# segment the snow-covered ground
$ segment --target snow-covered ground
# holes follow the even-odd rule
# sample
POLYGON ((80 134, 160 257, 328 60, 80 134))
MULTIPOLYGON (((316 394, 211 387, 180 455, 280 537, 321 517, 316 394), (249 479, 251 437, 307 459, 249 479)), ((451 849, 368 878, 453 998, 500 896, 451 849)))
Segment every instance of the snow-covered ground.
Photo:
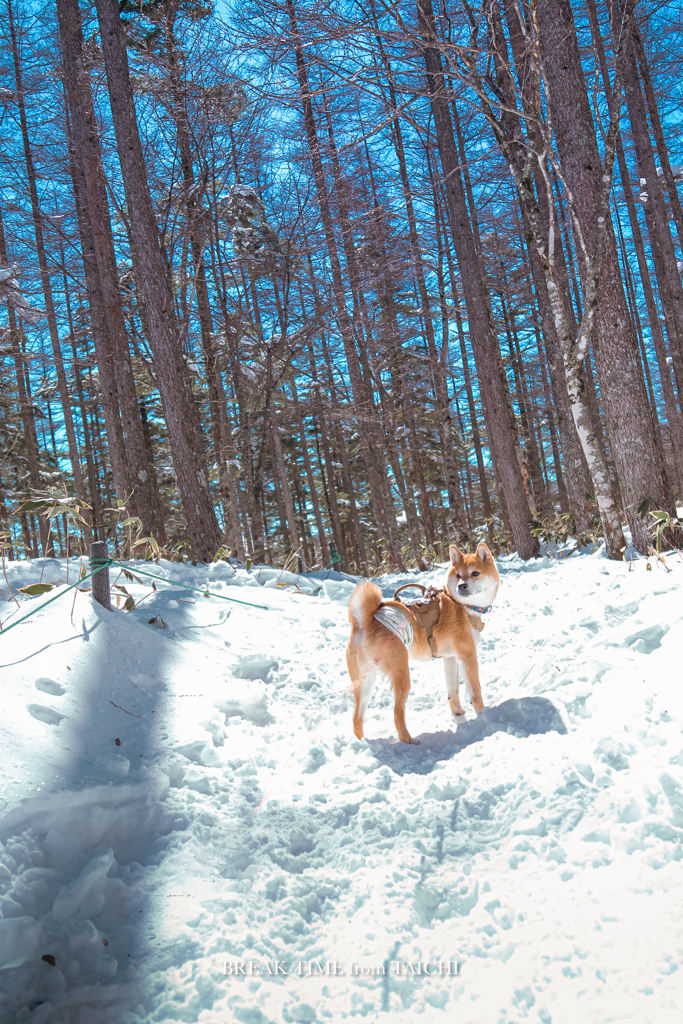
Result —
MULTIPOLYGON (((617 564, 586 554, 563 561, 502 559, 500 597, 488 620, 479 654, 486 711, 457 728, 448 708, 440 663, 415 666, 406 720, 419 747, 396 742, 389 687, 379 684, 367 718, 367 742, 353 738, 344 656, 349 580, 281 577, 276 572, 160 563, 150 569, 165 580, 136 610, 107 612, 73 591, 0 637, 1 692, 0 865, 0 1019, 7 1024, 130 1024, 141 1021, 264 1024, 344 1020, 457 1021, 461 1024, 620 1022, 680 1024, 683 934, 683 559, 672 554, 667 565, 617 564), (223 963, 252 960, 251 975, 225 975, 223 963), (434 963, 458 961, 458 974, 434 974, 434 963), (179 585, 207 587, 219 597, 206 598, 179 585)), ((13 588, 39 580, 41 563, 17 562, 6 571, 13 588)), ((0 605, 4 627, 49 596, 0 605)), ((64 562, 48 562, 43 579, 66 579, 64 562)), ((407 577, 380 579, 387 596, 407 577)), ((119 580, 138 600, 149 587, 119 580)), ((441 579, 443 569, 411 579, 441 579)))

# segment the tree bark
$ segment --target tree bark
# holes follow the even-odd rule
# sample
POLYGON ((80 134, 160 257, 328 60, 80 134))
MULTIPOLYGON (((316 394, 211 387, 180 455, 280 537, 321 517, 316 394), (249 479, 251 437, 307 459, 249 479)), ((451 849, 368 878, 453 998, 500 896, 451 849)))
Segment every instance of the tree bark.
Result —
MULTIPOLYGON (((80 466, 78 450, 65 371, 61 351, 44 240, 42 217, 37 191, 36 174, 28 131, 23 89, 22 71, 11 1, 7 0, 8 19, 17 93, 17 101, 31 203, 32 217, 41 279, 53 355, 62 409, 76 496, 85 502, 85 489, 80 466)), ((85 526, 86 544, 91 541, 91 529, 85 515, 85 526)))
POLYGON ((296 64, 296 69, 303 109, 306 134, 330 264, 338 324, 342 338, 352 387, 362 449, 376 518, 384 532, 390 558, 403 571, 400 553, 397 549, 395 513, 392 505, 385 509, 385 486, 381 477, 380 455, 382 446, 378 442, 377 419, 369 383, 363 377, 353 335, 353 329, 346 306, 346 298, 321 154, 306 65, 297 24, 293 0, 286 0, 296 64))
POLYGON ((325 533, 325 529, 318 499, 317 491, 310 458, 305 428, 294 375, 290 379, 290 386, 294 407, 295 417, 299 431, 302 454, 310 498, 313 508, 318 534, 318 540, 321 550, 321 560, 324 565, 329 560, 330 552, 325 533))
MULTIPOLYGON (((78 180, 79 199, 86 205, 80 215, 87 219, 101 298, 104 334, 100 339, 100 348, 106 345, 103 362, 112 364, 123 433, 123 450, 128 468, 128 483, 132 492, 132 510, 141 520, 143 533, 164 543, 165 537, 160 512, 153 485, 152 472, 140 420, 126 328, 120 293, 115 253, 102 164, 100 145, 89 76, 83 64, 83 36, 78 0, 58 0, 57 9, 65 84, 70 114, 73 147, 74 179, 78 180)), ((120 443, 114 422, 112 425, 112 448, 120 443)), ((127 500, 128 493, 119 494, 119 500, 127 500)), ((109 420, 113 419, 114 409, 109 409, 109 420)))
MULTIPOLYGON (((643 204, 654 265, 660 292, 671 354, 678 388, 679 400, 683 395, 683 291, 680 274, 677 268, 676 253, 669 225, 670 214, 666 207, 653 155, 644 99, 641 90, 634 53, 631 49, 625 70, 625 91, 639 175, 647 184, 647 201, 643 204)), ((677 466, 678 477, 683 473, 683 460, 677 466)), ((672 425, 674 433, 679 425, 675 421, 672 425)), ((665 394, 668 389, 662 374, 665 394)), ((679 458, 683 459, 683 451, 678 453, 679 458)))
MULTIPOLYGON (((28 398, 24 376, 24 358, 19 342, 19 329, 12 303, 6 302, 7 309, 11 350, 14 363, 21 417, 23 425, 30 485, 33 490, 38 491, 42 489, 39 466, 39 455, 33 408, 28 398)), ((44 557, 54 557, 54 548, 48 536, 48 527, 44 517, 39 516, 40 539, 44 557)), ((2 213, 0 210, 0 260, 5 267, 10 266, 6 246, 2 213)))
MULTIPOLYGON (((499 8, 495 2, 489 6, 488 14, 502 104, 500 120, 495 119, 473 60, 470 64, 470 71, 484 111, 508 164, 531 229, 531 236, 542 260, 547 291, 563 356, 567 391, 574 419, 594 487, 603 526, 608 557, 620 559, 625 544, 605 457, 598 440, 586 393, 586 379, 583 368, 595 319, 598 283, 602 264, 618 119, 613 106, 606 149, 605 166, 600 163, 600 184, 591 249, 580 234, 584 261, 584 305, 578 336, 571 331, 561 287, 555 275, 555 239, 557 222, 552 201, 552 182, 546 162, 551 140, 545 137, 543 150, 539 155, 536 136, 524 139, 519 130, 520 121, 516 113, 516 94, 509 67, 499 8), (531 158, 536 159, 543 175, 546 187, 548 218, 545 222, 534 194, 534 181, 530 169, 531 158)), ((578 220, 573 195, 570 191, 568 197, 574 217, 578 220)), ((620 46, 620 68, 623 61, 624 42, 620 46)), ((621 96, 620 83, 614 94, 621 96)), ((538 119, 540 110, 531 110, 538 119)))
POLYGON ((89 488, 89 495, 92 506, 92 525, 94 540, 103 539, 98 536, 98 531, 102 529, 102 521, 100 500, 97 486, 93 455, 87 419, 86 404, 82 384, 74 323, 72 314, 63 245, 60 238, 60 256, 64 289, 64 296, 69 324, 71 347, 73 359, 72 366, 81 418, 89 488))
POLYGON ((445 186, 448 217, 466 301, 470 334, 481 390, 492 457, 510 518, 514 544, 521 558, 528 559, 538 554, 539 546, 530 529, 530 516, 508 412, 508 401, 500 371, 500 353, 484 279, 472 232, 459 166, 436 29, 436 23, 431 0, 418 0, 418 15, 428 86, 445 186))
POLYGON ((147 179, 147 173, 138 129, 124 36, 116 0, 97 0, 97 9, 114 127, 125 192, 138 265, 136 274, 142 289, 149 328, 149 336, 177 479, 194 554, 198 560, 210 561, 221 542, 209 486, 203 440, 195 404, 188 392, 183 365, 181 344, 174 315, 173 300, 162 255, 159 233, 147 179))
MULTIPOLYGON (((439 428, 442 458, 444 466, 455 539, 458 544, 466 544, 467 536, 462 525, 462 510, 457 488, 457 471, 455 463, 452 418, 446 378, 442 364, 438 357, 431 308, 431 303, 425 277, 412 193, 406 158, 392 68, 377 29, 376 39, 386 75, 390 107, 394 115, 392 119, 392 138, 398 161, 401 185, 408 221, 410 246, 413 259, 413 267, 419 295, 430 361, 433 388, 439 414, 439 428)), ((422 499, 428 505, 428 499, 425 491, 422 499)), ((372 1, 373 18, 375 18, 374 5, 372 1)))
POLYGON ((527 250, 542 327, 546 361, 557 421, 567 486, 567 498, 578 532, 582 533, 591 526, 590 496, 593 492, 593 486, 574 421, 567 391, 561 347, 548 295, 542 264, 533 240, 526 213, 522 210, 523 225, 527 243, 527 250))
MULTIPOLYGON (((647 552, 652 542, 647 526, 636 510, 646 498, 673 512, 668 483, 657 444, 631 323, 620 278, 614 234, 606 218, 599 292, 597 298, 593 343, 613 456, 634 544, 640 551, 647 552)), ((568 0, 542 0, 536 9, 544 74, 552 107, 554 131, 564 179, 573 196, 587 252, 595 253, 599 230, 600 210, 602 163, 598 150, 585 84, 572 11, 568 0)), ((615 104, 621 101, 615 91, 615 104)))

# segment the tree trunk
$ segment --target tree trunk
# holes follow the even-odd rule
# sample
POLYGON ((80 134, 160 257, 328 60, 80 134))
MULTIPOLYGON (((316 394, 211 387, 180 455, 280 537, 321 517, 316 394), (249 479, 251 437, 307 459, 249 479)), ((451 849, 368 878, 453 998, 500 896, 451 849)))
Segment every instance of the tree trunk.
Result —
POLYGON ((289 540, 292 552, 296 551, 300 545, 297 529, 296 516, 287 474, 277 416, 274 404, 274 393, 269 399, 267 414, 269 418, 269 424, 273 457, 273 466, 276 488, 280 487, 283 503, 284 519, 282 523, 284 536, 289 540))
POLYGON ((646 98, 649 115, 665 182, 669 193, 672 213, 676 224, 679 241, 679 246, 683 247, 683 212, 677 186, 671 166, 668 151, 664 137, 657 101, 650 73, 649 66, 639 27, 635 24, 633 30, 633 42, 646 98))
MULTIPOLYGON (((323 101, 329 141, 336 201, 341 229, 342 243, 352 294, 356 308, 360 356, 362 371, 359 381, 366 392, 365 402, 368 408, 374 408, 370 348, 372 337, 353 239, 353 231, 346 201, 344 185, 336 148, 331 118, 324 93, 323 101)), ((372 475, 375 479, 377 513, 378 521, 384 531, 390 556, 398 567, 404 572, 401 555, 390 479, 383 466, 385 447, 378 424, 378 416, 365 426, 368 433, 368 451, 372 453, 372 475)))
POLYGON ((384 532, 391 560, 403 571, 399 553, 396 549, 396 526, 393 506, 385 509, 385 489, 380 462, 381 446, 378 442, 377 419, 369 383, 363 377, 353 335, 353 329, 346 306, 346 299, 319 143, 305 60, 297 25, 293 0, 287 0, 287 4, 308 145, 330 264, 338 323, 343 342, 352 388, 361 444, 376 518, 384 532))
MULTIPOLYGON (((431 304, 426 282, 408 170, 391 65, 384 48, 381 37, 378 33, 376 38, 386 75, 390 106, 394 114, 392 121, 392 138, 398 161, 403 196, 408 220, 409 238, 413 260, 413 267, 419 295, 430 361, 433 387, 439 413, 440 446, 445 473, 455 539, 458 544, 465 544, 467 537, 462 526, 462 509, 459 502, 456 483, 457 477, 454 455, 454 444, 452 426, 452 417, 448 395, 446 377, 438 356, 431 310, 431 304)), ((428 506, 426 491, 423 495, 423 502, 428 506)))
POLYGON ((131 482, 119 409, 119 402, 112 349, 104 307, 100 278, 95 259, 93 238, 89 212, 80 177, 76 169, 73 139, 69 139, 70 173, 74 195, 90 319, 90 326, 95 348, 95 359, 98 367, 101 398, 107 437, 107 446, 115 493, 118 500, 124 503, 134 492, 131 482))
POLYGON ((72 366, 81 418, 89 488, 89 495, 92 506, 92 520, 93 536, 95 540, 101 539, 97 532, 103 528, 100 503, 96 480, 92 449, 88 427, 85 400, 80 371, 74 322, 72 314, 63 244, 60 238, 59 250, 64 288, 64 295, 69 325, 73 361, 72 366))
MULTIPOLYGON (((640 551, 647 552, 652 542, 647 526, 636 512, 645 498, 673 511, 671 497, 656 439, 631 324, 620 278, 614 235, 610 225, 606 224, 593 342, 612 451, 634 544, 640 551)), ((572 193, 585 244, 589 253, 596 252, 602 168, 585 83, 571 7, 568 0, 542 0, 537 11, 544 76, 549 90, 555 136, 565 181, 572 193)))
MULTIPOLYGON (((78 449, 71 411, 70 399, 61 351, 44 240, 42 217, 38 198, 35 169, 28 131, 23 91, 22 73, 17 36, 15 30, 11 0, 6 3, 17 92, 17 101, 31 203, 32 216, 41 281, 60 397, 76 496, 85 502, 85 489, 79 460, 78 449)), ((91 531, 86 512, 84 516, 85 524, 86 544, 91 541, 91 531)))
MULTIPOLYGON (((603 525, 608 556, 614 559, 620 558, 625 545, 606 460, 598 439, 586 394, 586 376, 582 370, 594 324, 603 254, 618 120, 613 107, 606 149, 605 166, 600 165, 600 184, 592 248, 587 248, 582 234, 585 299, 578 336, 570 328, 562 287, 555 274, 555 240, 557 221, 552 203, 552 180, 547 166, 549 139, 545 139, 543 151, 539 153, 533 137, 525 140, 518 131, 519 121, 516 112, 516 94, 507 58, 507 46, 503 32, 499 9, 494 3, 488 11, 501 93, 505 98, 498 121, 485 98, 478 76, 473 84, 477 87, 485 114, 507 161, 531 230, 531 236, 542 260, 549 302, 552 309, 563 358, 568 397, 596 495, 603 525), (530 170, 531 159, 536 159, 543 174, 546 188, 548 217, 544 219, 534 193, 534 182, 530 170)), ((577 216, 571 192, 572 216, 577 216)), ((620 46, 620 61, 623 62, 623 46, 620 46)), ((621 96, 620 84, 615 94, 621 96)))
POLYGON ((467 306, 470 336, 477 368, 493 460, 510 519, 514 543, 521 558, 528 559, 537 555, 539 550, 538 542, 531 532, 529 511, 508 414, 508 401, 500 371, 500 353, 480 262, 476 249, 463 188, 443 72, 431 0, 418 0, 418 14, 428 86, 447 198, 447 211, 467 306))
POLYGON ((592 521, 590 495, 594 492, 586 461, 576 429, 568 397, 561 348, 549 299, 543 270, 536 246, 533 242, 525 211, 521 210, 527 243, 527 251, 533 279, 542 328, 548 374, 557 421, 567 486, 567 498, 579 534, 590 528, 592 521))
POLYGON ((330 559, 330 552, 326 536, 311 464, 307 439, 294 375, 292 375, 290 381, 296 421, 299 431, 302 453, 310 497, 313 508, 318 534, 318 540, 321 550, 321 560, 323 565, 330 559))
POLYGON ((162 255, 159 234, 147 179, 147 173, 138 129, 124 36, 116 0, 96 0, 116 140, 137 260, 136 276, 141 285, 149 327, 149 336, 177 479, 194 554, 198 560, 210 561, 221 542, 209 486, 203 440, 195 404, 188 392, 183 365, 181 344, 174 315, 173 300, 162 255))
MULTIPOLYGON (((105 363, 112 361, 122 427, 125 458, 128 468, 128 480, 132 493, 132 509, 141 519, 143 533, 164 543, 165 537, 160 512, 153 485, 151 467, 141 425, 118 278, 118 274, 101 157, 100 145, 89 76, 83 64, 83 38, 78 0, 58 0, 57 10, 62 48, 64 79, 71 118, 74 169, 81 201, 86 205, 81 216, 88 219, 94 259, 103 309, 105 337, 101 339, 101 347, 106 343, 108 352, 103 354, 105 363)), ((113 423, 112 446, 118 443, 113 423)), ((128 494, 119 494, 119 500, 127 500, 128 494)))
MULTIPOLYGON (((326 469, 328 503, 334 541, 342 561, 342 567, 347 568, 347 556, 334 482, 334 472, 327 428, 322 398, 318 379, 315 354, 310 340, 307 345, 309 357, 309 362, 314 391, 314 406, 320 430, 324 461, 324 468, 321 462, 321 472, 324 482, 326 469)), ((359 568, 363 575, 367 575, 367 564, 364 553, 359 568)))
MULTIPOLYGON (((24 376, 24 359, 19 342, 19 330, 13 306, 7 301, 7 309, 11 350, 14 363, 21 417, 23 425, 30 485, 35 492, 43 489, 40 475, 38 445, 32 404, 28 400, 24 376)), ((41 542, 44 557, 54 557, 54 549, 51 541, 48 537, 48 526, 44 517, 38 516, 41 542)), ((3 266, 9 266, 8 256, 5 239, 2 213, 0 210, 0 260, 3 266)))

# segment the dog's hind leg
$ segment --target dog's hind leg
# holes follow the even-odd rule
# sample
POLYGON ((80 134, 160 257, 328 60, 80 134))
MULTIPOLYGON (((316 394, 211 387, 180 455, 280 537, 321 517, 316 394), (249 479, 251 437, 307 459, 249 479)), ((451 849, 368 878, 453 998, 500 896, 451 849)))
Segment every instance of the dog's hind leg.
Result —
POLYGON ((447 695, 450 707, 452 712, 457 719, 464 720, 465 712, 460 703, 459 694, 459 662, 455 657, 443 658, 444 671, 446 683, 447 695))
POLYGON ((355 701, 353 721, 354 734, 358 739, 362 739, 364 735, 364 717, 373 691, 377 676, 377 667, 373 665, 365 675, 358 679, 353 681, 352 687, 355 701))
POLYGON ((407 652, 405 652, 405 660, 401 662, 400 666, 392 668, 391 675, 391 681, 395 696, 394 719, 399 738, 402 742, 410 744, 419 744, 419 741, 413 739, 408 732, 405 721, 405 705, 410 689, 410 676, 407 652))

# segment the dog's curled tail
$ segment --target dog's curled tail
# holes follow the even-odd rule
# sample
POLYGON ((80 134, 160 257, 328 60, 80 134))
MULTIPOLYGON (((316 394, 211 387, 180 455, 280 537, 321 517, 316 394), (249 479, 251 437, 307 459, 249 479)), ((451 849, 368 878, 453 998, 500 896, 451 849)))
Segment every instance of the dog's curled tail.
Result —
POLYGON ((361 628, 365 628, 382 603, 382 592, 377 585, 369 581, 364 581, 357 585, 351 595, 349 606, 349 621, 361 628))

